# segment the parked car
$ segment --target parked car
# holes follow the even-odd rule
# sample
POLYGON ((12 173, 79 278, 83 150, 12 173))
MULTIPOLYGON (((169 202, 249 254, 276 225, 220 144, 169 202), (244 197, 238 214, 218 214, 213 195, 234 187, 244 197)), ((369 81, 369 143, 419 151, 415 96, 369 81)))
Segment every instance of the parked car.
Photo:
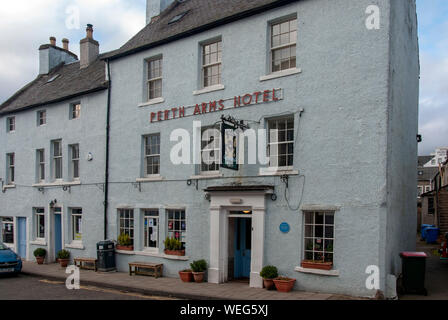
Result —
POLYGON ((17 274, 21 272, 22 268, 22 261, 20 256, 19 256, 9 248, 7 246, 0 242, 0 274, 17 274))

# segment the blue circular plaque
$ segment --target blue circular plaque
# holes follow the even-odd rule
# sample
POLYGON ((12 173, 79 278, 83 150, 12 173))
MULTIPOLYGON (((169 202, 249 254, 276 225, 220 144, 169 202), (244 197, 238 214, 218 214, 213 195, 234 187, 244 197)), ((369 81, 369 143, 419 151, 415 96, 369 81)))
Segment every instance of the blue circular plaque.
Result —
POLYGON ((280 227, 280 231, 283 233, 288 233, 290 230, 290 225, 287 223, 285 222, 281 224, 280 227))

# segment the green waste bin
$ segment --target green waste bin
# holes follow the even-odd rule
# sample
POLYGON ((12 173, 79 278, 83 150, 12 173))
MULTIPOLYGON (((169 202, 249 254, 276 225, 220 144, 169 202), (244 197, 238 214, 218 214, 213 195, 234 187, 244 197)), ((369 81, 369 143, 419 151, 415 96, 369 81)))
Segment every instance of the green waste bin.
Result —
POLYGON ((404 293, 419 294, 427 295, 427 291, 425 288, 425 280, 426 264, 427 254, 423 252, 402 252, 400 255, 402 259, 402 284, 404 293))
POLYGON ((103 272, 105 272, 116 271, 115 254, 115 243, 112 241, 102 241, 98 243, 97 244, 97 257, 98 271, 103 272))

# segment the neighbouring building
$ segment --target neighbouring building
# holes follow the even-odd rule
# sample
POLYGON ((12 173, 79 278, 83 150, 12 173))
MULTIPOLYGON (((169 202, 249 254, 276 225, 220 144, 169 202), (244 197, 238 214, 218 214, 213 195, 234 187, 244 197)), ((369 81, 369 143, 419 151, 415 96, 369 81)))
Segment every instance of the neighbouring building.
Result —
POLYGON ((33 251, 40 246, 47 250, 47 261, 54 261, 58 251, 64 248, 71 250, 74 256, 87 252, 91 255, 95 253, 93 245, 100 237, 97 220, 104 210, 105 132, 107 96, 108 84, 106 80, 105 63, 99 59, 99 44, 93 38, 93 27, 88 25, 86 38, 80 41, 81 51, 80 59, 69 50, 69 43, 67 39, 62 40, 62 47, 57 46, 55 37, 50 38, 50 44, 42 45, 39 49, 39 74, 36 78, 0 106, 0 136, 2 191, 0 198, 0 229, 3 233, 1 240, 14 249, 22 257, 28 260, 34 260, 33 251))
POLYGON ((448 160, 448 147, 441 147, 436 149, 435 153, 432 153, 427 162, 422 165, 426 168, 437 168, 442 164, 448 160))
POLYGON ((439 168, 431 180, 431 190, 421 195, 422 211, 421 224, 432 224, 440 229, 440 234, 443 235, 448 232, 448 161, 443 162, 445 163, 439 165, 439 168))
MULTIPOLYGON (((95 256, 95 243, 105 238, 117 239, 120 234, 129 234, 134 251, 117 251, 117 268, 125 272, 132 261, 163 263, 165 276, 175 277, 194 260, 204 259, 208 262, 207 282, 220 283, 247 277, 250 287, 262 287, 260 272, 264 265, 276 265, 282 275, 297 279, 297 289, 374 297, 376 291, 366 287, 367 269, 376 265, 380 271, 380 288, 389 297, 394 297, 396 280, 401 271, 399 251, 415 249, 417 157, 419 62, 415 1, 377 0, 381 21, 379 30, 366 26, 371 0, 234 1, 226 0, 147 1, 147 25, 118 50, 99 56, 90 30, 85 41, 88 63, 76 61, 68 60, 40 76, 1 106, 1 126, 2 174, 5 193, 0 196, 1 217, 13 220, 12 228, 5 220, 3 230, 15 230, 12 245, 19 249, 22 243, 28 247, 24 256, 32 260, 30 250, 43 245, 53 254, 59 246, 69 248, 73 256, 95 256), (218 134, 223 125, 221 116, 232 117, 246 126, 246 138, 235 139, 238 153, 245 151, 245 162, 229 169, 208 161, 206 155, 219 158, 222 141, 229 136, 218 134), (166 237, 177 238, 185 251, 184 257, 164 254, 164 241, 166 237), (42 134, 36 124, 40 109, 46 109, 49 121, 42 134), (270 158, 267 163, 246 164, 264 153, 270 158), (73 178, 73 161, 79 159, 79 178, 73 178), (39 181, 40 163, 46 168, 45 182, 39 181), (76 122, 70 118, 77 113, 79 102, 82 114, 76 122), (73 145, 79 145, 79 158, 73 158, 73 145), (21 227, 28 236, 23 242, 19 235, 21 227), (46 151, 43 163, 39 161, 42 148, 46 151), (325 262, 329 270, 318 269, 325 262)), ((50 44, 51 49, 66 53, 50 44)))

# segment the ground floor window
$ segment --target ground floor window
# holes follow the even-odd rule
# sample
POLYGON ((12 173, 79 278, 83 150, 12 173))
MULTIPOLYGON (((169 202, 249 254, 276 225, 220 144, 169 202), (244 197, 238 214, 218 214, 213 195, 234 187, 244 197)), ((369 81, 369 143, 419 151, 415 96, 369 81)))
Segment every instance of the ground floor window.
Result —
POLYGON ((44 239, 45 237, 45 210, 42 208, 37 208, 35 209, 36 221, 36 238, 40 239, 44 239))
POLYGON ((74 241, 82 241, 82 209, 78 208, 77 209, 73 209, 71 210, 72 218, 72 236, 74 241))
POLYGON ((167 221, 168 237, 177 239, 181 241, 184 249, 185 249, 186 237, 186 217, 185 210, 167 210, 168 217, 167 221))
POLYGON ((118 210, 119 218, 119 234, 128 234, 132 242, 132 246, 134 243, 134 210, 132 209, 120 209, 118 210))
POLYGON ((8 244, 14 244, 14 219, 11 217, 2 217, 4 218, 0 218, 1 230, 2 238, 1 238, 3 243, 8 244))
POLYGON ((143 227, 144 243, 144 248, 149 249, 147 248, 153 249, 158 248, 159 242, 159 210, 144 210, 144 223, 143 227))
POLYGON ((334 212, 305 212, 305 260, 316 262, 324 262, 333 263, 334 247, 334 212))

